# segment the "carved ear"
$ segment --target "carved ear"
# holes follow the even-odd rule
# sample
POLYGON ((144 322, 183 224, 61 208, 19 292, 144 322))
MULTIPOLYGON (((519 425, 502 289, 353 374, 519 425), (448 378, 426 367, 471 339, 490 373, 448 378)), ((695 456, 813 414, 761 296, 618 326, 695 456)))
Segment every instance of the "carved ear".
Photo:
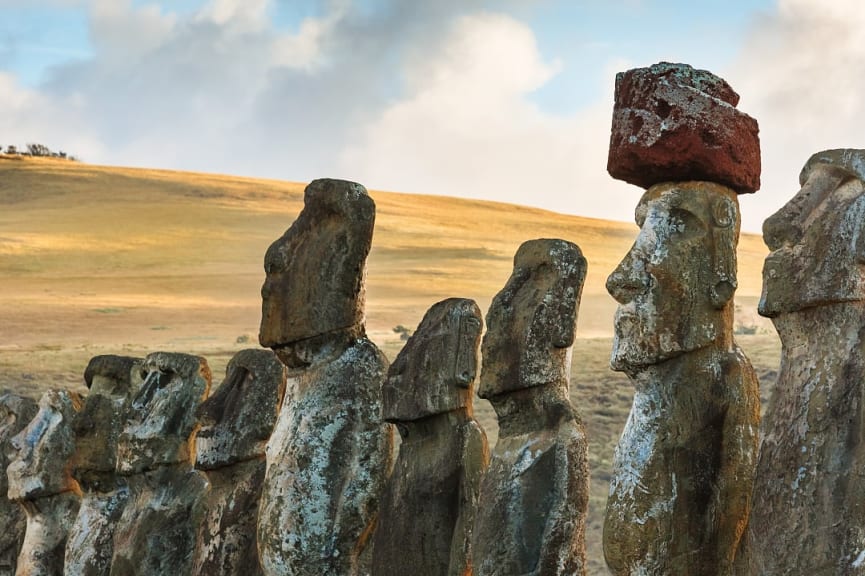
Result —
POLYGON ((566 274, 559 280, 551 291, 552 295, 559 295, 555 311, 558 321, 554 321, 553 347, 566 348, 574 343, 579 308, 587 265, 585 258, 580 257, 576 269, 566 274))
POLYGON ((456 349, 453 374, 456 385, 462 388, 469 388, 476 378, 478 371, 478 355, 482 325, 479 315, 475 316, 468 310, 463 310, 459 315, 459 332, 456 341, 456 349))
POLYGON ((710 293, 712 305, 717 309, 723 308, 732 298, 737 286, 737 257, 736 250, 738 238, 738 209, 736 205, 731 199, 724 197, 713 199, 712 209, 713 225, 712 275, 710 293))
MULTIPOLYGON (((858 264, 865 264, 865 220, 860 216, 858 223, 858 228, 856 231, 856 243, 854 247, 855 253, 855 259, 858 264)), ((859 198, 852 204, 856 208, 848 209, 848 213, 855 212, 862 215, 863 207, 863 200, 862 195, 865 195, 865 181, 860 180, 858 183, 859 189, 859 198)))

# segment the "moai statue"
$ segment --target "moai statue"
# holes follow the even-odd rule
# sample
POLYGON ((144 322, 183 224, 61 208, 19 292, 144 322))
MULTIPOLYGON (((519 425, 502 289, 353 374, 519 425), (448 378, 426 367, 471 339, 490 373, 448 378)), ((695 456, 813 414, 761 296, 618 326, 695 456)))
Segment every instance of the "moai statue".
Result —
POLYGON ((589 478, 587 440, 580 416, 569 400, 570 369, 578 309, 587 266, 578 246, 563 240, 541 239, 522 243, 515 256, 513 273, 502 291, 494 297, 487 316, 487 331, 482 344, 483 364, 478 395, 490 401, 498 416, 499 438, 482 481, 478 511, 472 537, 474 575, 585 575, 585 522, 587 511, 589 478))
POLYGON ((76 440, 76 449, 71 461, 71 472, 83 492, 80 508, 67 540, 64 573, 82 576, 109 575, 112 558, 114 530, 129 498, 129 490, 124 477, 118 476, 115 470, 117 442, 126 421, 129 404, 134 393, 133 376, 141 368, 141 359, 114 355, 102 355, 91 358, 83 377, 90 392, 83 402, 83 409, 76 416, 72 426, 76 440))
POLYGON ((748 564, 740 573, 758 575, 832 575, 865 574, 865 441, 861 435, 865 424, 865 395, 861 386, 865 378, 865 206, 865 149, 820 151, 809 159, 800 175, 801 189, 791 201, 763 223, 764 240, 771 250, 763 268, 763 291, 758 312, 772 319, 782 342, 780 373, 765 415, 747 542, 742 553, 748 564))
POLYGON ((270 246, 265 257, 266 279, 262 289, 261 345, 272 348, 288 369, 287 389, 275 429, 266 449, 267 469, 260 505, 258 529, 259 555, 266 575, 352 575, 364 573, 369 559, 368 540, 374 529, 380 499, 392 461, 393 436, 390 425, 381 418, 381 388, 388 366, 386 358, 364 334, 365 260, 370 248, 376 208, 362 185, 338 180, 316 180, 306 188, 303 211, 284 235, 270 246))
POLYGON ((383 417, 399 429, 402 439, 397 460, 383 497, 373 542, 372 573, 376 576, 426 575, 459 576, 472 573, 471 534, 477 507, 481 478, 489 459, 485 434, 473 416, 472 403, 473 387, 478 375, 482 322, 481 312, 474 300, 450 298, 431 307, 390 368, 383 390, 383 417))
POLYGON ((17 560, 16 576, 63 575, 64 552, 68 534, 78 512, 80 488, 69 472, 69 462, 75 450, 75 442, 72 425, 75 417, 81 406, 78 394, 50 389, 41 396, 37 414, 11 441, 11 461, 7 469, 9 499, 19 503, 27 515, 27 526, 23 544, 17 560))
POLYGON ((197 434, 195 467, 207 476, 209 487, 201 503, 202 519, 198 526, 192 574, 218 574, 222 576, 257 576, 261 574, 255 537, 259 503, 266 468, 265 445, 273 430, 286 384, 285 369, 272 351, 263 349, 246 349, 235 354, 226 368, 226 377, 218 389, 198 408, 198 417, 201 427, 197 434))
POLYGON ((636 207, 636 222, 641 228, 633 247, 607 280, 607 290, 620 303, 615 316, 611 367, 628 375, 636 387, 632 409, 615 453, 604 530, 604 553, 609 568, 617 575, 658 574, 729 575, 748 518, 758 441, 759 409, 758 383, 751 365, 733 339, 733 296, 736 286, 736 251, 740 222, 737 192, 753 191, 759 184, 759 150, 756 122, 733 107, 738 97, 722 79, 687 66, 666 63, 618 74, 609 171, 618 176, 623 161, 648 178, 639 184, 649 186, 636 207))
POLYGON ((209 367, 203 358, 184 354, 157 352, 148 355, 144 360, 126 424, 117 444, 117 472, 126 477, 131 495, 115 528, 113 558, 110 574, 117 576, 152 576, 168 574, 183 576, 191 573, 196 531, 199 520, 198 504, 206 487, 204 476, 193 469, 191 461, 192 437, 196 425, 195 410, 208 392, 211 380, 209 367))
POLYGON ((7 499, 9 484, 7 478, 6 470, 10 462, 9 456, 11 452, 11 439, 21 431, 36 415, 38 408, 37 403, 29 398, 10 393, 3 393, 0 397, 0 527, 4 527, 0 532, 0 576, 11 576, 16 572, 17 558, 24 539, 26 524, 26 517, 20 505, 7 499))

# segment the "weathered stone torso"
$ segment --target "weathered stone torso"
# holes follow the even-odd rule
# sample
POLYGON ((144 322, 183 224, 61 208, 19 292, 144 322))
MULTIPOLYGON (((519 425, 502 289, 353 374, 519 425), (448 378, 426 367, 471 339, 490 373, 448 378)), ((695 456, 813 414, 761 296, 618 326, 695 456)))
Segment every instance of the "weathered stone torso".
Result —
POLYGON ((255 576, 262 573, 258 558, 256 534, 258 507, 266 468, 265 447, 275 425, 285 386, 285 368, 272 351, 263 349, 248 349, 237 352, 227 365, 225 378, 213 394, 198 407, 196 414, 200 426, 195 434, 195 465, 207 478, 209 488, 202 497, 201 506, 202 521, 197 528, 193 573, 207 574, 255 576))
POLYGON ((110 574, 117 576, 141 576, 170 575, 183 576, 192 574, 192 560, 195 542, 195 534, 199 521, 199 503, 206 486, 203 475, 193 469, 187 461, 176 464, 161 466, 154 470, 129 476, 130 498, 117 525, 114 537, 114 555, 110 574))
POLYGON ((541 426, 518 429, 511 432, 504 429, 492 453, 490 464, 481 485, 481 503, 473 536, 474 574, 481 576, 532 575, 540 576, 584 574, 584 518, 588 495, 587 443, 582 424, 574 418, 564 418, 555 426, 541 426))
POLYGON ((15 573, 18 555, 22 544, 26 527, 26 516, 18 503, 10 501, 7 497, 8 485, 6 469, 8 465, 11 448, 10 439, 29 423, 37 411, 37 403, 29 398, 9 393, 0 395, 0 528, 0 576, 10 576, 15 573))
POLYGON ((392 476, 381 502, 378 525, 374 541, 372 572, 375 576, 428 575, 448 575, 461 576, 465 573, 470 541, 466 538, 476 505, 480 476, 485 462, 486 438, 478 423, 463 410, 431 416, 422 420, 400 424, 404 435, 392 476))
POLYGON ((258 559, 255 539, 259 502, 266 466, 264 458, 242 462, 231 466, 208 471, 207 476, 209 487, 201 500, 202 519, 198 526, 197 544, 192 573, 196 575, 217 574, 221 576, 257 576, 262 574, 258 559))
POLYGON ((20 502, 27 516, 27 527, 24 543, 18 558, 16 576, 58 576, 64 573, 64 554, 69 529, 77 516, 79 505, 79 495, 73 492, 64 492, 59 494, 20 502))
POLYGON ((782 341, 781 367, 771 404, 767 410, 756 480, 747 551, 752 564, 742 573, 766 575, 834 575, 865 574, 865 457, 865 396, 861 385, 865 380, 865 302, 846 302, 781 315, 773 319, 782 341))
POLYGON ((392 457, 392 429, 381 420, 380 407, 381 384, 387 369, 387 360, 368 339, 358 340, 337 358, 288 373, 286 394, 276 427, 267 447, 267 470, 260 505, 258 530, 259 554, 265 573, 276 575, 344 576, 364 573, 357 560, 366 546, 373 529, 379 502, 392 457))
POLYGON ((18 504, 10 502, 4 495, 0 495, 0 526, 4 527, 0 540, 0 576, 10 576, 15 573, 16 561, 23 539, 26 527, 26 516, 18 504))
POLYGON ((78 512, 80 493, 79 487, 69 473, 70 458, 76 449, 72 423, 81 406, 78 394, 60 390, 48 390, 40 398, 38 411, 26 426, 10 442, 10 455, 14 454, 6 471, 8 479, 8 497, 19 503, 27 516, 27 526, 17 564, 16 576, 54 575, 63 574, 64 552, 68 534, 78 512))
POLYGON ((130 496, 130 491, 124 479, 113 478, 116 488, 110 489, 103 485, 98 488, 82 483, 83 494, 78 515, 70 531, 66 547, 65 564, 65 573, 80 576, 101 576, 109 574, 112 560, 114 532, 130 496))
POLYGON ((677 574, 700 575, 728 574, 748 515, 747 502, 756 461, 759 406, 758 383, 750 364, 737 348, 728 353, 710 347, 649 367, 635 377, 636 389, 633 406, 615 454, 604 532, 604 547, 607 563, 615 574, 677 574))

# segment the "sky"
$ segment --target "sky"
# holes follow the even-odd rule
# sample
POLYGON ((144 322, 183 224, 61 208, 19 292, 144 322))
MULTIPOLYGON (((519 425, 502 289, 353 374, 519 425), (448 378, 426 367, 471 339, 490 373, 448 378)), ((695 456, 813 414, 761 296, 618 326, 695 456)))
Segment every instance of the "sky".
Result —
POLYGON ((760 232, 762 221, 798 192, 798 174, 811 153, 830 148, 865 147, 865 15, 859 0, 323 0, 0 0, 0 145, 38 143, 72 154, 89 163, 213 172, 296 181, 325 177, 352 179, 372 189, 466 197, 529 205, 575 215, 630 221, 641 189, 609 178, 606 169, 615 73, 661 61, 683 62, 722 75, 741 96, 738 108, 759 121, 763 163, 762 189, 740 198, 743 231, 760 232))

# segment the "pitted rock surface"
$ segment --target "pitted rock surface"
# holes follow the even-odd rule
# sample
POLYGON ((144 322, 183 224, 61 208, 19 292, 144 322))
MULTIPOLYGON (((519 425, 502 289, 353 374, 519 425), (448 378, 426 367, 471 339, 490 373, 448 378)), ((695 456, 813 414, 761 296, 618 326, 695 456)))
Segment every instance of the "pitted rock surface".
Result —
POLYGON ((23 543, 17 561, 16 576, 24 576, 63 573, 65 547, 68 535, 79 509, 79 487, 69 473, 69 463, 75 449, 73 422, 81 406, 81 398, 73 392, 50 390, 41 395, 37 414, 11 441, 13 455, 7 469, 9 486, 8 491, 9 498, 19 503, 27 516, 27 526, 23 543))
POLYGON ((376 207, 361 184, 337 180, 315 180, 305 190, 304 209, 283 236, 271 245, 265 256, 266 279, 262 291, 261 344, 272 348, 289 370, 286 392, 273 435, 266 446, 267 468, 260 506, 257 537, 262 567, 267 575, 367 574, 370 557, 368 544, 374 528, 380 499, 392 462, 393 438, 391 427, 381 419, 381 388, 388 366, 386 358, 364 334, 364 286, 366 259, 371 243, 376 207))
POLYGON ((114 551, 110 574, 114 576, 160 576, 169 574, 181 576, 192 575, 192 559, 195 546, 196 527, 201 520, 200 500, 207 487, 207 483, 203 475, 192 469, 188 463, 162 465, 154 469, 133 475, 128 478, 130 496, 115 530, 113 543, 114 551))
POLYGON ((604 556, 611 571, 618 575, 657 574, 717 575, 730 574, 748 517, 757 451, 759 416, 758 382, 750 364, 733 339, 733 296, 736 285, 736 246, 739 228, 738 202, 734 191, 710 182, 686 182, 655 185, 644 194, 636 211, 640 231, 634 245, 607 281, 607 289, 618 302, 611 367, 628 374, 636 388, 632 409, 615 452, 604 530, 604 556))
POLYGON ((110 574, 117 576, 152 576, 164 574, 190 575, 195 544, 196 528, 200 520, 199 502, 206 487, 205 478, 191 467, 190 441, 196 425, 195 411, 210 389, 211 373, 206 361, 200 357, 177 353, 155 352, 147 356, 134 384, 136 392, 130 404, 129 418, 118 442, 117 472, 126 477, 130 491, 130 497, 117 524, 113 539, 114 551, 110 574))
POLYGON ((662 62, 649 67, 634 69, 617 74, 613 118, 607 169, 612 177, 645 188, 664 182, 696 180, 714 181, 741 193, 752 193, 760 188, 761 160, 757 121, 736 109, 739 97, 724 80, 704 70, 697 70, 687 65, 662 62))
POLYGON ((574 341, 577 312, 586 271, 586 262, 577 246, 562 240, 539 239, 525 242, 519 248, 514 258, 514 269, 505 287, 495 296, 487 315, 487 331, 483 340, 483 367, 478 394, 483 398, 488 398, 510 391, 529 387, 569 381, 570 351, 574 341))
POLYGON ((9 463, 10 441, 16 435, 33 419, 38 409, 37 403, 30 398, 11 393, 3 393, 0 397, 0 526, 6 528, 0 532, 0 576, 10 576, 16 572, 17 559, 24 537, 26 525, 26 517, 20 505, 7 499, 8 485, 6 470, 9 463))
POLYGON ((197 423, 195 413, 200 402, 207 396, 211 382, 211 373, 206 360, 200 357, 177 353, 155 352, 146 357, 136 384, 136 393, 131 403, 129 417, 118 442, 116 468, 119 473, 127 476, 154 469, 164 465, 182 462, 191 465, 190 438, 197 423))
POLYGON ((195 467, 205 473, 209 486, 201 501, 202 519, 198 526, 193 574, 209 574, 254 576, 262 573, 258 558, 256 535, 258 508, 266 467, 265 447, 274 427, 286 384, 285 369, 271 350, 249 349, 236 353, 227 366, 225 379, 211 396, 197 409, 201 427, 197 433, 195 467))
POLYGON ((402 437, 398 459, 383 496, 373 542, 372 573, 378 576, 413 574, 463 575, 472 572, 471 533, 477 508, 481 477, 489 458, 485 434, 473 416, 472 393, 478 375, 482 322, 480 309, 473 300, 452 298, 435 304, 427 313, 390 368, 383 392, 383 412, 387 420, 397 425, 402 437))
POLYGON ((72 459, 72 472, 83 492, 79 512, 69 534, 66 547, 64 573, 85 576, 109 575, 113 551, 113 536, 115 528, 129 497, 129 490, 124 479, 116 474, 117 441, 125 425, 130 401, 136 392, 133 382, 133 373, 137 374, 142 365, 142 359, 138 358, 108 355, 91 358, 83 376, 90 391, 73 423, 76 440, 76 449, 72 459))
POLYGON ((763 223, 764 240, 771 250, 764 263, 762 295, 759 310, 762 315, 772 318, 781 314, 829 304, 865 300, 865 278, 861 270, 861 263, 865 257, 865 237, 862 224, 865 219, 865 150, 840 149, 820 152, 809 158, 800 175, 801 190, 783 207, 763 223))
POLYGON ((365 337, 334 358, 327 358, 304 369, 289 370, 285 397, 276 427, 267 447, 267 470, 259 511, 258 531, 259 553, 265 573, 271 575, 366 574, 360 560, 374 529, 380 500, 392 462, 392 430, 381 420, 381 385, 388 366, 386 357, 365 337))
POLYGON ((515 254, 513 272, 504 289, 495 296, 487 316, 488 329, 483 341, 483 364, 479 395, 492 403, 499 420, 499 438, 482 481, 477 517, 472 537, 474 573, 479 576, 506 574, 564 575, 585 574, 585 520, 588 502, 588 461, 587 442, 581 418, 568 400, 571 350, 574 340, 578 308, 586 271, 586 262, 576 245, 562 240, 535 240, 524 243, 515 254))
POLYGON ((865 396, 861 387, 865 377, 865 276, 862 269, 865 244, 865 150, 842 149, 819 152, 809 159, 800 177, 801 191, 764 223, 764 238, 772 252, 766 257, 760 313, 771 317, 782 342, 781 365, 776 385, 766 412, 754 493, 754 503, 740 573, 750 575, 865 575, 865 446, 861 434, 865 420, 865 396))
MULTIPOLYGON (((362 325, 364 318, 365 293, 364 282, 366 258, 370 249, 375 217, 375 206, 363 185, 342 180, 320 179, 309 183, 304 194, 304 207, 297 219, 285 233, 268 248, 265 257, 266 280, 262 288, 262 319, 259 339, 262 346, 273 348, 288 366, 305 360, 283 357, 285 346, 316 337, 327 338, 328 334, 362 325)), ((352 336, 363 335, 357 330, 352 336)))

